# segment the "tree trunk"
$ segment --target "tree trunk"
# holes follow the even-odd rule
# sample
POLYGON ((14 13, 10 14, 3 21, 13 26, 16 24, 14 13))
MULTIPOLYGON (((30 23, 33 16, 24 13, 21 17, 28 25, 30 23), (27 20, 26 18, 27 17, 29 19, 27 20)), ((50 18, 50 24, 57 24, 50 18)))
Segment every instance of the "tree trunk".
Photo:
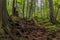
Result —
POLYGON ((34 3, 33 5, 34 0, 31 0, 29 10, 29 17, 30 19, 33 13, 33 10, 34 6, 33 8, 34 3))
POLYGON ((8 13, 6 6, 6 0, 1 0, 3 1, 0 1, 1 2, 0 7, 2 7, 1 11, 2 17, 2 27, 5 32, 7 32, 12 39, 15 40, 15 39, 11 32, 8 28, 7 25, 10 27, 8 19, 10 19, 8 13))
POLYGON ((8 24, 8 20, 9 18, 6 6, 6 0, 2 0, 2 21, 4 25, 7 25, 8 24))
POLYGON ((0 28, 2 25, 2 5, 1 7, 2 3, 2 0, 0 0, 0 28))
POLYGON ((56 23, 56 20, 54 16, 54 9, 53 4, 53 0, 49 0, 49 4, 50 12, 50 22, 54 24, 56 23))
POLYGON ((16 11, 16 0, 13 0, 12 11, 13 16, 18 16, 18 11, 16 11))

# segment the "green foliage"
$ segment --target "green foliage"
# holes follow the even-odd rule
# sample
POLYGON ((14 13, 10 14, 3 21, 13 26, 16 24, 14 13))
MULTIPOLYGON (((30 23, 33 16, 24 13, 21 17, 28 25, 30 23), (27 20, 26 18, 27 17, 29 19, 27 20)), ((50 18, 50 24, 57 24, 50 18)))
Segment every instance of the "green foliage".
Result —
POLYGON ((23 1, 21 0, 17 0, 17 2, 21 3, 23 1))
POLYGON ((52 32, 58 31, 57 30, 57 26, 55 25, 51 26, 46 26, 47 31, 52 32))
MULTIPOLYGON (((48 4, 48 0, 45 0, 45 2, 42 7, 38 7, 35 3, 37 3, 37 0, 34 0, 33 3, 32 2, 30 2, 29 1, 27 2, 27 0, 17 0, 17 8, 16 8, 18 12, 20 17, 23 17, 23 14, 24 14, 24 16, 26 18, 27 15, 27 19, 29 17, 29 13, 30 13, 30 15, 31 17, 30 17, 31 20, 33 18, 37 16, 37 21, 38 23, 41 24, 41 23, 45 23, 45 25, 47 25, 47 27, 46 27, 48 31, 56 31, 57 26, 56 25, 51 26, 51 23, 49 21, 51 20, 49 19, 50 14, 49 14, 49 4, 48 4), (31 6, 31 3, 32 3, 33 6, 31 6), (30 7, 33 7, 33 8, 30 8, 30 7), (31 9, 32 11, 30 11, 31 9), (23 11, 25 12, 23 13, 23 11), (30 13, 30 12, 32 12, 30 13), (24 3, 23 3, 24 2, 24 3), (30 11, 30 12, 29 12, 30 11), (32 13, 32 14, 31 14, 32 13)), ((56 15, 57 14, 57 17, 56 18, 60 22, 60 0, 53 0, 54 5, 53 6, 54 6, 54 15, 56 15), (58 9, 59 9, 59 12, 58 9), (58 12, 58 13, 57 13, 58 12)), ((7 8, 9 15, 12 15, 12 3, 11 3, 12 1, 11 1, 10 4, 8 5, 8 2, 7 2, 7 8)), ((41 6, 41 5, 40 5, 41 6)))

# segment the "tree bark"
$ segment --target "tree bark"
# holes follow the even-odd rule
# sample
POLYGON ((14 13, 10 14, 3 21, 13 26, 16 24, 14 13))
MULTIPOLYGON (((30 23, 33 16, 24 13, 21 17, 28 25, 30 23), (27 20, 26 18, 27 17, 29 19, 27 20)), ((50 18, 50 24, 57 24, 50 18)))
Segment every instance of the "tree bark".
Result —
POLYGON ((2 21, 4 25, 7 25, 8 24, 8 20, 9 18, 6 6, 6 0, 2 0, 2 21))
POLYGON ((16 0, 13 0, 12 11, 13 16, 18 16, 18 11, 16 11, 16 0))
POLYGON ((2 5, 1 7, 2 3, 2 0, 0 0, 0 28, 2 25, 2 5))
POLYGON ((53 4, 53 0, 49 0, 49 4, 50 12, 50 22, 54 24, 56 23, 56 20, 54 16, 54 9, 53 4))
POLYGON ((1 8, 2 20, 2 27, 5 32, 7 32, 12 39, 15 40, 15 39, 11 32, 8 28, 7 25, 10 27, 8 19, 10 19, 8 13, 6 5, 6 0, 2 0, 1 2, 0 0, 1 4, 0 5, 2 9, 1 8))

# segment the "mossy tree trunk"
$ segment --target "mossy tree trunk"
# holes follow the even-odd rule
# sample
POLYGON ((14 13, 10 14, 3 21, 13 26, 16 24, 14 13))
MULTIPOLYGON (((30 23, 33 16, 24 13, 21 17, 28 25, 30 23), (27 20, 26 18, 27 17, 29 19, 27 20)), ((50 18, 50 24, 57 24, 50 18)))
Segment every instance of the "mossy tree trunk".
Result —
POLYGON ((49 4, 50 12, 50 22, 54 24, 56 24, 56 18, 54 16, 54 9, 53 4, 53 0, 49 0, 49 4))

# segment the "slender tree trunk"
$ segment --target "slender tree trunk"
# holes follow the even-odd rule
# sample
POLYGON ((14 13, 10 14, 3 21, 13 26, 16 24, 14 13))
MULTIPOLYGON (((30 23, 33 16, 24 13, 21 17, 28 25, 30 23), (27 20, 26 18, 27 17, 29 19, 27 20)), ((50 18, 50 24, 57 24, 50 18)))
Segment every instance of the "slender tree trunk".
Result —
POLYGON ((2 25, 2 5, 1 7, 2 3, 2 0, 0 0, 0 28, 2 25))
POLYGON ((13 0, 12 11, 13 16, 18 16, 18 11, 16 11, 16 0, 13 0))
POLYGON ((25 16, 24 10, 25 8, 25 0, 23 0, 23 10, 22 8, 23 14, 22 12, 23 15, 23 19, 25 16))
POLYGON ((56 23, 56 20, 54 16, 54 9, 53 4, 53 0, 49 0, 49 4, 50 12, 50 22, 54 24, 56 23))
POLYGON ((29 9, 29 17, 30 19, 33 13, 33 7, 34 9, 33 4, 34 0, 31 0, 30 6, 29 9))

